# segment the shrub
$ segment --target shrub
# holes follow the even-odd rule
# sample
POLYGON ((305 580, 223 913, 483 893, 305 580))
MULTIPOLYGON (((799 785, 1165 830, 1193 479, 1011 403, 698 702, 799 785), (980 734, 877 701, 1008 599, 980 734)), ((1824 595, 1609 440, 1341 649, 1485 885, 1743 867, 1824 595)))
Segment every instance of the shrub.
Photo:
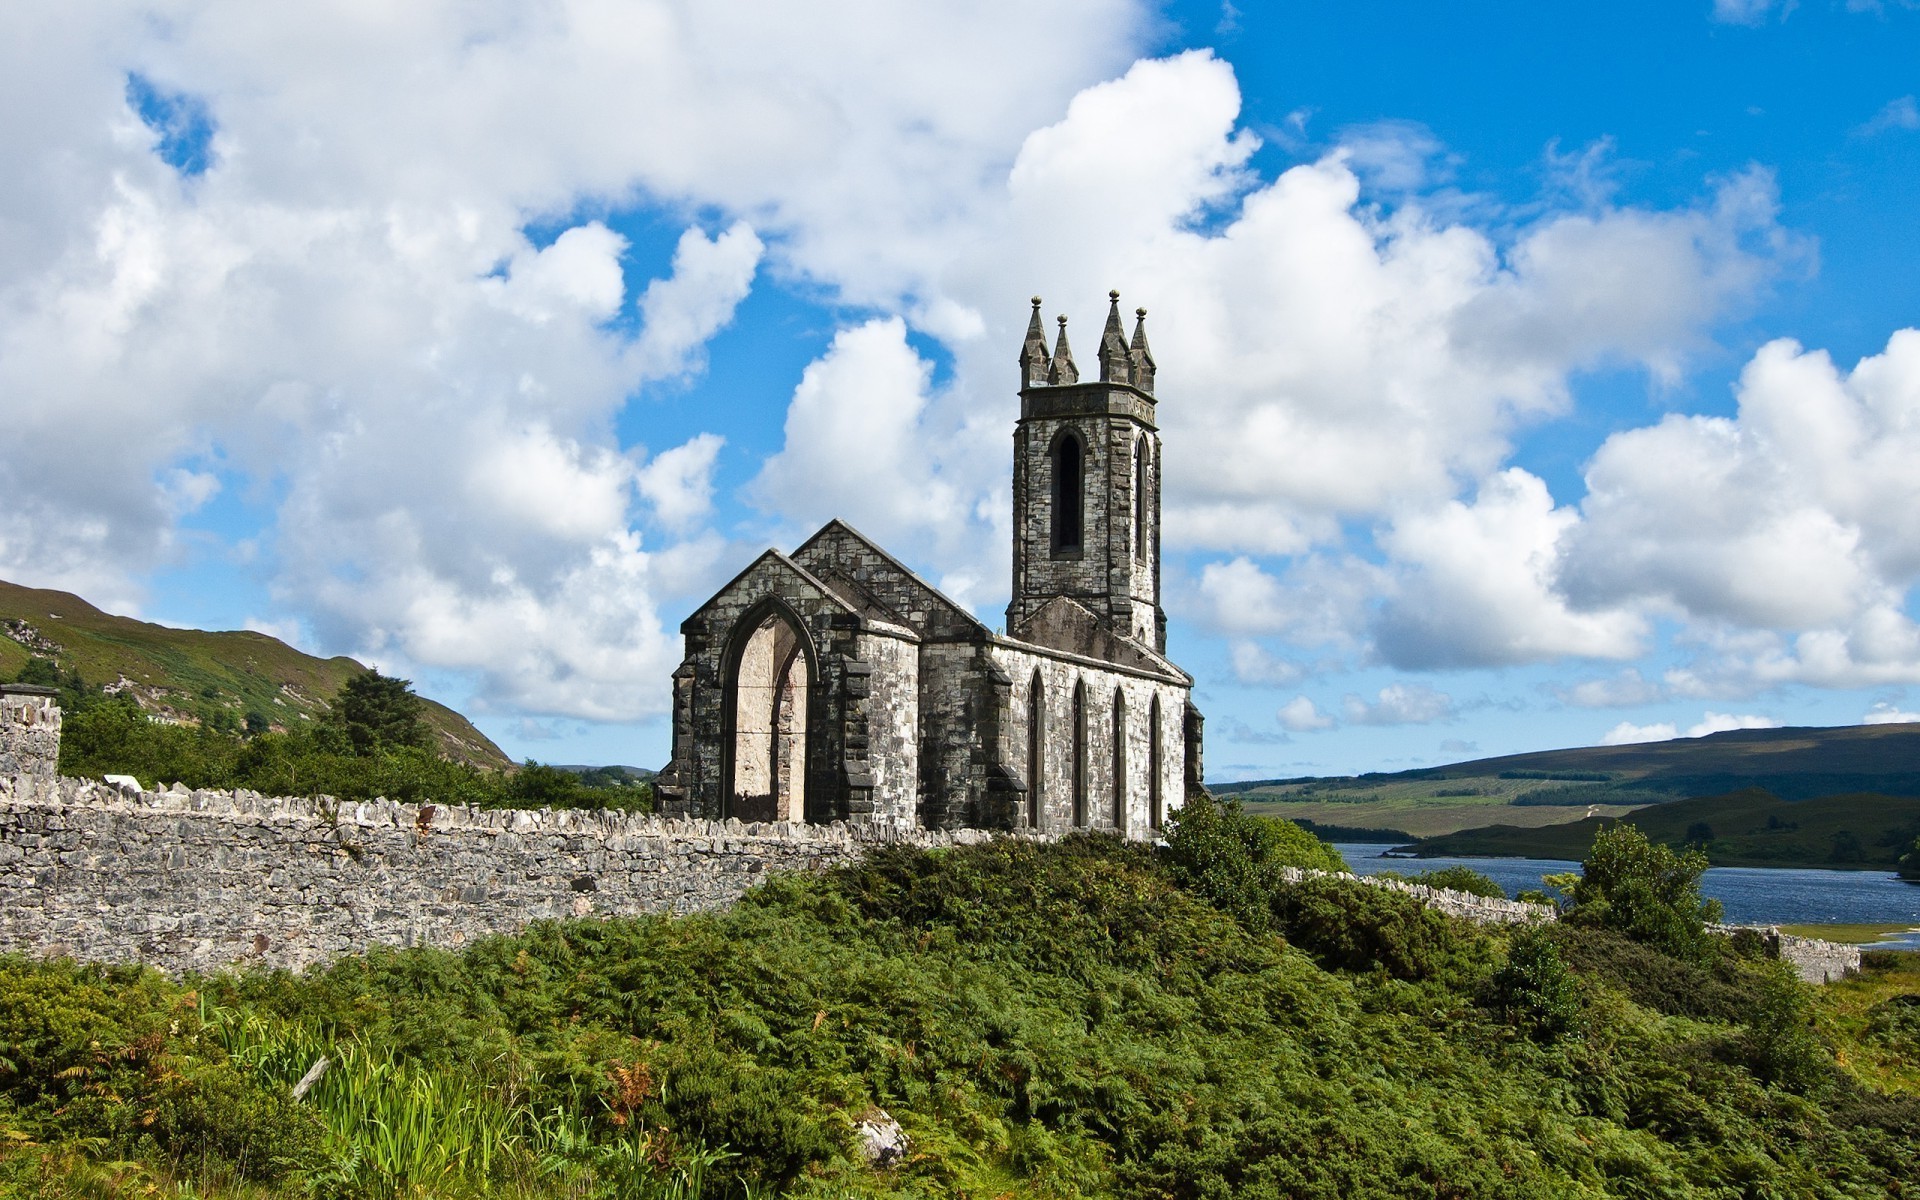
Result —
POLYGON ((1488 955, 1487 939, 1474 928, 1427 907, 1414 897, 1347 878, 1315 877, 1276 890, 1271 903, 1274 923, 1287 939, 1309 953, 1325 968, 1352 971, 1382 970, 1397 979, 1416 980, 1469 976, 1488 955))
POLYGON ((1522 1028, 1540 1040, 1551 1041, 1579 1030, 1583 1015, 1578 988, 1549 930, 1535 924, 1519 928, 1510 939, 1506 963, 1493 976, 1489 989, 1491 1005, 1508 1023, 1522 1028))
POLYGON ((1810 990, 1784 962, 1770 961, 1747 968, 1758 976, 1757 1002, 1748 1014, 1743 1044, 1748 1065, 1762 1079, 1795 1090, 1807 1090, 1828 1076, 1832 1068, 1831 1055, 1814 1030, 1810 990))
POLYGON ((1678 956, 1705 962, 1714 950, 1705 926, 1720 919, 1720 903, 1702 898, 1698 887, 1709 860, 1697 850, 1678 853, 1664 845, 1651 843, 1639 829, 1628 823, 1617 823, 1597 833, 1579 879, 1571 885, 1568 919, 1578 924, 1610 929, 1678 956))
POLYGON ((1192 797, 1172 818, 1164 857, 1171 877, 1182 887, 1238 919, 1251 930, 1263 930, 1269 925, 1273 896, 1287 867, 1346 873, 1347 867, 1339 852, 1291 822, 1247 815, 1237 798, 1223 802, 1201 795, 1192 797))

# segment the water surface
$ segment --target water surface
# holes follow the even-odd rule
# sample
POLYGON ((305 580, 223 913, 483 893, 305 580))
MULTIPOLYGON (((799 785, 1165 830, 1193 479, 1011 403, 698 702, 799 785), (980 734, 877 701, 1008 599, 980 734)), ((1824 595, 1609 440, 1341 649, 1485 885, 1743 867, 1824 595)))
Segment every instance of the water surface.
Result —
MULTIPOLYGON (((1920 887, 1901 880, 1891 872, 1785 868, 1714 867, 1707 870, 1702 881, 1702 894, 1722 902, 1726 922, 1740 924, 1874 924, 1911 923, 1912 929, 1876 945, 1920 950, 1920 887)), ((1336 843, 1352 869, 1363 876, 1389 870, 1409 874, 1455 865, 1466 866, 1491 878, 1511 895, 1526 889, 1542 889, 1541 875, 1579 871, 1579 862, 1526 858, 1385 858, 1393 843, 1336 843)))

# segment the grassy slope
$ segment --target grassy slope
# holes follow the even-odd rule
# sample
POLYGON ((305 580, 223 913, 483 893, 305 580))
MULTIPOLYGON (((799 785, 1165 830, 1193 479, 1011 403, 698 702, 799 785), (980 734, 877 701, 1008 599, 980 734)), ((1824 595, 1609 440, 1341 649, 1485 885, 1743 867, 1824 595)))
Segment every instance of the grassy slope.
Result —
MULTIPOLYGON (((21 639, 57 646, 60 664, 77 670, 89 684, 110 685, 126 679, 139 702, 152 713, 194 720, 221 706, 241 717, 257 711, 275 725, 289 727, 325 709, 327 701, 362 665, 347 656, 323 659, 304 654, 267 635, 249 631, 209 632, 165 627, 102 612, 80 598, 64 592, 26 588, 0 581, 0 678, 12 678, 34 652, 21 639), (27 630, 8 622, 25 622, 27 630)), ((427 699, 427 717, 445 754, 481 767, 508 766, 507 756, 458 712, 427 699)))
POLYGON ((1239 794, 1253 811, 1332 824, 1401 829, 1425 838, 1499 823, 1527 828, 1578 821, 1585 816, 1615 817, 1643 805, 1759 787, 1790 801, 1857 792, 1920 798, 1920 724, 1731 731, 1705 737, 1626 746, 1574 748, 1500 757, 1400 773, 1217 785, 1215 792, 1239 794))
MULTIPOLYGON (((1712 863, 1723 866, 1816 866, 1890 869, 1920 833, 1920 798, 1854 794, 1788 802, 1756 788, 1722 795, 1689 799, 1640 809, 1625 818, 1655 841, 1676 844, 1692 841, 1689 831, 1699 822, 1709 826, 1713 837, 1704 844, 1712 863), (1837 851, 1836 838, 1850 833, 1860 857, 1837 851)), ((1494 825, 1427 839, 1420 843, 1420 854, 1433 856, 1496 855, 1583 859, 1603 821, 1593 818, 1561 825, 1527 829, 1511 825, 1494 825)))

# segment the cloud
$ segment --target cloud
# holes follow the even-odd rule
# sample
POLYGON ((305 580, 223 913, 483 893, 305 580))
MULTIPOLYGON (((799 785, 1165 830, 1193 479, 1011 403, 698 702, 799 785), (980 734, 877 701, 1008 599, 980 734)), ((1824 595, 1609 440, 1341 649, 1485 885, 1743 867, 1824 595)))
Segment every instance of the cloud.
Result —
POLYGON ((1257 730, 1237 718, 1229 716, 1217 722, 1222 738, 1228 743, 1254 745, 1279 745, 1292 743, 1293 739, 1288 733, 1277 730, 1257 730))
POLYGON ((1230 661, 1234 680, 1244 684, 1266 686, 1278 686, 1295 682, 1305 673, 1298 663, 1277 658, 1256 642, 1236 638, 1229 647, 1230 661))
POLYGON ((711 337, 730 322, 735 310, 748 293, 765 246, 745 222, 738 222, 711 240, 695 227, 682 234, 674 255, 672 276, 651 282, 637 302, 643 323, 641 337, 630 351, 636 372, 641 378, 655 379, 682 376, 703 366, 698 353, 711 337))
POLYGON ((1747 636, 1722 638, 1720 674, 1732 669, 1759 684, 1799 682, 1829 687, 1920 681, 1920 631, 1902 610, 1904 597, 1920 570, 1920 482, 1908 468, 1920 446, 1920 330, 1895 332, 1883 353, 1865 358, 1844 376, 1827 355, 1783 339, 1762 347, 1742 372, 1734 418, 1673 415, 1658 424, 1612 435, 1590 462, 1580 524, 1566 533, 1561 584, 1575 605, 1593 609, 1654 606, 1681 614, 1705 629, 1748 630, 1747 636))
POLYGON ((1713 0, 1712 15, 1714 20, 1722 23, 1755 26, 1763 24, 1777 11, 1782 21, 1797 7, 1797 0, 1713 0))
POLYGON ((1453 720, 1457 715, 1457 709, 1451 697, 1426 685, 1417 683, 1396 683, 1380 689, 1376 700, 1370 702, 1357 695, 1349 694, 1343 702, 1342 714, 1348 723, 1363 725, 1387 725, 1428 724, 1453 720))
POLYGON ((1674 723, 1639 725, 1623 721, 1613 727, 1601 739, 1600 745, 1614 745, 1671 740, 1678 737, 1696 738, 1733 730, 1779 728, 1784 723, 1770 716, 1751 714, 1727 714, 1709 710, 1682 735, 1674 723))
POLYGON ((1519 468, 1511 468, 1486 481, 1472 504, 1456 501, 1399 519, 1381 541, 1397 566, 1395 586, 1374 624, 1375 643, 1386 662, 1410 669, 1497 665, 1566 657, 1626 658, 1641 651, 1646 623, 1630 610, 1574 611, 1556 589, 1561 541, 1580 519, 1574 511, 1555 507, 1543 481, 1519 468))
POLYGON ((1896 130, 1920 130, 1920 106, 1913 95, 1906 95, 1888 102, 1871 118, 1855 130, 1857 136, 1870 137, 1880 133, 1896 130))
POLYGON ((1282 728, 1292 732, 1314 732, 1335 728, 1336 721, 1320 712, 1312 700, 1302 694, 1277 710, 1276 718, 1282 728))
POLYGON ((1659 702, 1667 697, 1667 689, 1660 683, 1648 680, 1635 668, 1626 668, 1612 676, 1580 680, 1570 686, 1554 688, 1556 696, 1564 703, 1575 707, 1588 708, 1632 707, 1659 702))
POLYGON ((1920 713, 1906 711, 1887 701, 1878 701, 1860 719, 1860 724, 1867 725, 1902 723, 1920 723, 1920 713))
POLYGON ((1642 725, 1621 721, 1602 735, 1599 744, 1603 746, 1611 746, 1672 740, 1678 736, 1677 727, 1672 723, 1658 723, 1642 725))
POLYGON ((703 433, 683 444, 663 452, 637 472, 636 480, 639 491, 653 506, 656 519, 669 529, 682 530, 690 528, 705 518, 711 508, 713 488, 712 473, 724 439, 714 434, 703 433))

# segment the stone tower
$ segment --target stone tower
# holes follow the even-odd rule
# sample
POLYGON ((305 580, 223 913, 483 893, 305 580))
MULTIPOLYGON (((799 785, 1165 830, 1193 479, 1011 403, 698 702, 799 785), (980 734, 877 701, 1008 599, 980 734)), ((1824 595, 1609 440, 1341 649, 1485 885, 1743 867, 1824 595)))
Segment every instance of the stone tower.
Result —
POLYGON ((1048 350, 1037 296, 1021 355, 1021 411, 1014 437, 1012 598, 1007 613, 1008 631, 1016 637, 1054 599, 1065 597, 1085 607, 1109 629, 1159 653, 1165 652, 1165 617, 1160 605, 1160 444, 1155 417, 1154 364, 1144 329, 1145 309, 1139 309, 1130 343, 1124 334, 1116 292, 1110 292, 1110 309, 1098 349, 1099 382, 1081 382, 1061 315, 1054 350, 1048 350))

